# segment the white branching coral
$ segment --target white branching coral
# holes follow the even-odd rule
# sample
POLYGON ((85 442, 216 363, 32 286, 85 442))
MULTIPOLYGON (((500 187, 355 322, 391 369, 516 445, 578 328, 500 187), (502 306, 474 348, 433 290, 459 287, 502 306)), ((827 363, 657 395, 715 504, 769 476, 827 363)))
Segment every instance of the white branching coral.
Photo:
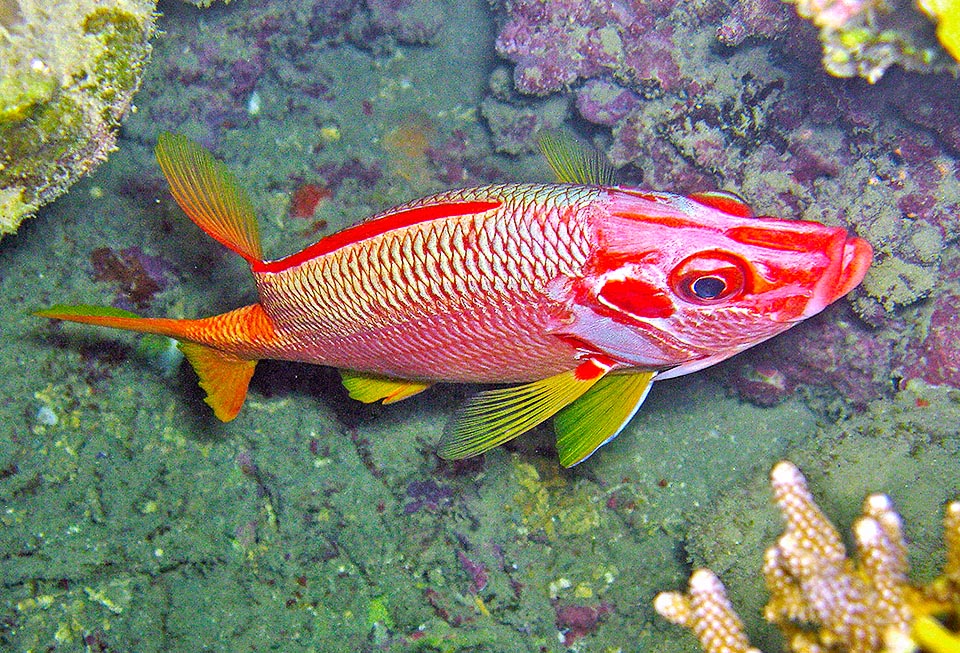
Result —
MULTIPOLYGON (((947 561, 943 575, 925 587, 915 586, 909 583, 907 556, 901 521, 887 495, 870 495, 853 529, 857 549, 855 559, 849 559, 839 534, 815 502, 800 471, 791 462, 779 462, 770 474, 776 502, 786 521, 785 532, 766 553, 763 572, 771 597, 765 609, 765 617, 783 632, 789 649, 797 653, 863 653, 925 651, 935 653, 960 652, 960 636, 954 631, 960 612, 960 501, 948 505, 944 522, 947 561)), ((657 595, 654 608, 665 618, 694 632, 706 653, 759 653, 752 648, 719 580, 712 572, 701 568, 690 577, 688 593, 666 592, 657 595)))

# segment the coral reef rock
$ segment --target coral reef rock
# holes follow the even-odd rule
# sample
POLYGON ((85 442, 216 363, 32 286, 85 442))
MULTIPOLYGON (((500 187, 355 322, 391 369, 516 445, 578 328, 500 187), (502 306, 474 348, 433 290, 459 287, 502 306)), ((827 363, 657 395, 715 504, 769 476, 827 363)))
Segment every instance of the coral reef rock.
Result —
POLYGON ((912 2, 901 0, 882 2, 874 0, 784 0, 795 4, 799 15, 809 20, 819 28, 823 52, 823 66, 830 74, 841 77, 859 76, 871 83, 877 82, 891 65, 897 64, 908 70, 922 72, 936 72, 946 70, 956 70, 955 54, 956 32, 956 9, 947 10, 943 1, 929 0, 920 3, 920 8, 932 18, 939 20, 937 36, 942 48, 930 37, 930 23, 912 2))
POLYGON ((131 108, 133 95, 140 83, 142 69, 152 49, 148 41, 154 30, 155 4, 152 0, 0 0, 0 235, 15 232, 22 220, 33 215, 39 207, 57 197, 82 175, 94 169, 115 146, 117 127, 131 108))
MULTIPOLYGON (((946 562, 943 574, 925 586, 912 585, 907 578, 908 564, 901 520, 887 495, 869 495, 852 530, 857 549, 856 560, 848 559, 840 534, 816 504, 800 471, 791 462, 781 461, 771 471, 771 483, 777 505, 786 520, 786 531, 766 553, 763 574, 771 596, 763 614, 781 630, 790 651, 805 652, 955 651, 960 647, 960 634, 955 632, 960 602, 960 501, 947 505, 944 521, 946 562)), ((709 569, 698 569, 690 577, 688 593, 664 592, 655 598, 655 608, 663 617, 694 632, 706 653, 760 653, 751 645, 719 579, 709 569)))

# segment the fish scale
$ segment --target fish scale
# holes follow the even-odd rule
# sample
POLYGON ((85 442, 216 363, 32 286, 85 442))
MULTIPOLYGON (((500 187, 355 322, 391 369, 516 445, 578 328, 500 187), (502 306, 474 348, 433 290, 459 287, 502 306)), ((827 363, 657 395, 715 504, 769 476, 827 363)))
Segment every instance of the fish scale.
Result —
MULTIPOLYGON (((547 285, 560 275, 576 275, 590 254, 586 227, 568 224, 578 216, 577 210, 560 211, 559 201, 583 201, 585 193, 552 193, 553 210, 531 210, 527 197, 543 189, 542 185, 498 185, 453 195, 455 199, 502 201, 492 215, 465 215, 419 223, 354 243, 281 271, 255 274, 265 312, 273 321, 281 341, 309 341, 310 345, 298 347, 297 358, 341 364, 348 359, 356 370, 365 368, 357 363, 368 359, 371 367, 394 369, 419 359, 425 377, 431 367, 447 376, 455 373, 470 381, 489 381, 496 364, 513 370, 520 379, 544 373, 575 365, 571 346, 559 346, 543 335, 531 338, 523 334, 545 333, 561 308, 545 294, 547 285), (480 371, 462 368, 468 360, 475 368, 480 357, 489 358, 480 371), (424 356, 418 352, 426 343, 442 352, 424 356), (459 350, 443 353, 443 347, 455 341, 459 350), (550 219, 562 213, 567 220, 550 219), (518 349, 529 353, 517 357, 518 349)), ((419 201, 416 206, 451 201, 450 192, 419 201)))

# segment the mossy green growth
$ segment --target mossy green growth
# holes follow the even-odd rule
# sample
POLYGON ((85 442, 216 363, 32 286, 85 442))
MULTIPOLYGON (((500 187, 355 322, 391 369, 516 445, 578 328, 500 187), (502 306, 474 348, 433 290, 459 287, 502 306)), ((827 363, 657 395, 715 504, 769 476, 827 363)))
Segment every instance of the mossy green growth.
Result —
POLYGON ((57 83, 53 78, 49 70, 39 66, 35 66, 18 77, 5 77, 0 80, 0 125, 23 121, 30 116, 37 106, 51 99, 57 87, 57 83))
POLYGON ((130 108, 151 48, 149 40, 154 30, 156 0, 17 0, 17 10, 4 25, 3 45, 0 49, 0 235, 15 232, 21 221, 62 193, 82 175, 92 171, 115 148, 117 127, 130 108))
POLYGON ((93 62, 92 69, 98 85, 103 84, 102 91, 105 100, 123 89, 135 88, 138 83, 142 69, 142 65, 146 58, 141 50, 148 46, 143 40, 143 31, 141 21, 124 10, 103 8, 95 11, 87 17, 83 24, 85 34, 96 37, 103 45, 103 49, 93 62))

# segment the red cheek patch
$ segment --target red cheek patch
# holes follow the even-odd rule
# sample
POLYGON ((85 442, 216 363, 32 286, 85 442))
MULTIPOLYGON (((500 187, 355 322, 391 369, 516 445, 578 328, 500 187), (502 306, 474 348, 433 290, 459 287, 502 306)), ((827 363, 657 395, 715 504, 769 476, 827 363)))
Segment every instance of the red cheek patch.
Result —
POLYGON ((598 299, 609 308, 633 316, 643 318, 665 318, 671 316, 674 312, 673 302, 663 289, 645 282, 633 279, 624 279, 620 280, 608 280, 598 293, 598 299))

